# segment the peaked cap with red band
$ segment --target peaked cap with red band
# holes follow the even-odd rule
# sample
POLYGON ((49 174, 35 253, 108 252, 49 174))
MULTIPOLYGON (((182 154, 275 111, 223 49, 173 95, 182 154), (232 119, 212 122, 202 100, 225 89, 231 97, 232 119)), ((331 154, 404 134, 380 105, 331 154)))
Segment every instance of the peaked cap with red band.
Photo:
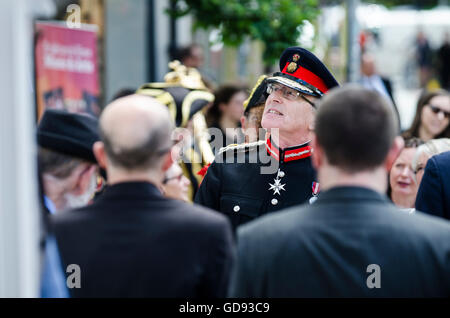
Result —
POLYGON ((320 97, 326 93, 330 89, 339 85, 335 78, 321 61, 313 54, 307 50, 299 47, 290 47, 283 52, 279 63, 281 72, 277 72, 267 79, 267 82, 276 82, 301 92, 301 93, 313 96, 320 97))

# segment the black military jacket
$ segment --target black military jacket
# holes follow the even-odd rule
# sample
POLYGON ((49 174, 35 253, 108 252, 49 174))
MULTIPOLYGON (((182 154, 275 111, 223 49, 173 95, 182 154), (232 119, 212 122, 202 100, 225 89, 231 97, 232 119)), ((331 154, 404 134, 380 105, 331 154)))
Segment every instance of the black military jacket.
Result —
POLYGON ((254 143, 230 146, 225 148, 218 154, 208 170, 195 198, 195 202, 223 213, 229 217, 234 229, 240 225, 267 213, 274 212, 285 208, 303 203, 309 200, 313 202, 319 189, 316 177, 316 173, 312 166, 310 157, 312 150, 308 143, 295 147, 280 149, 270 139, 254 143))

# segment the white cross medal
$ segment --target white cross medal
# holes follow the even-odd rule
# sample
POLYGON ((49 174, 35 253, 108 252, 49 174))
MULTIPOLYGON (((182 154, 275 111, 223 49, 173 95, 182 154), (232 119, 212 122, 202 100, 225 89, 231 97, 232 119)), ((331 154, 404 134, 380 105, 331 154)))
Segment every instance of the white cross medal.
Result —
POLYGON ((309 203, 312 204, 317 200, 317 198, 320 188, 320 186, 318 182, 313 182, 312 185, 312 194, 313 196, 309 199, 309 203))
POLYGON ((278 172, 276 177, 274 180, 274 184, 269 183, 270 187, 269 190, 273 190, 274 192, 273 194, 275 195, 276 194, 280 195, 281 193, 280 192, 281 190, 286 191, 284 187, 285 187, 286 184, 281 184, 281 180, 280 178, 284 177, 285 173, 279 170, 281 169, 278 169, 278 172))

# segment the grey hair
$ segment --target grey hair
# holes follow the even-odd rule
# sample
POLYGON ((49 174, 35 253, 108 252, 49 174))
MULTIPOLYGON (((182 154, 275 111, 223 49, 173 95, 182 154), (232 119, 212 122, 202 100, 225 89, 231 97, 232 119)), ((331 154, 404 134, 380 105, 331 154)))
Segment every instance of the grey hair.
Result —
POLYGON ((412 165, 413 171, 416 171, 419 158, 423 152, 424 153, 431 157, 438 154, 439 154, 443 152, 450 151, 450 138, 441 138, 437 139, 432 139, 423 144, 418 147, 415 154, 413 158, 412 165))

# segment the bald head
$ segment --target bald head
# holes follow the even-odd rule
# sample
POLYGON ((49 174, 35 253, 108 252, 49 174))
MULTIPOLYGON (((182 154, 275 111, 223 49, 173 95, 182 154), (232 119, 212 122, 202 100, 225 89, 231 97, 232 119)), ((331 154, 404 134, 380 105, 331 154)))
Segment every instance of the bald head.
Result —
POLYGON ((107 106, 100 117, 100 131, 102 140, 104 143, 106 153, 112 165, 129 170, 144 170, 157 167, 161 160, 161 157, 170 149, 171 143, 171 134, 173 126, 169 113, 166 107, 150 97, 138 95, 130 95, 116 100, 107 106))

